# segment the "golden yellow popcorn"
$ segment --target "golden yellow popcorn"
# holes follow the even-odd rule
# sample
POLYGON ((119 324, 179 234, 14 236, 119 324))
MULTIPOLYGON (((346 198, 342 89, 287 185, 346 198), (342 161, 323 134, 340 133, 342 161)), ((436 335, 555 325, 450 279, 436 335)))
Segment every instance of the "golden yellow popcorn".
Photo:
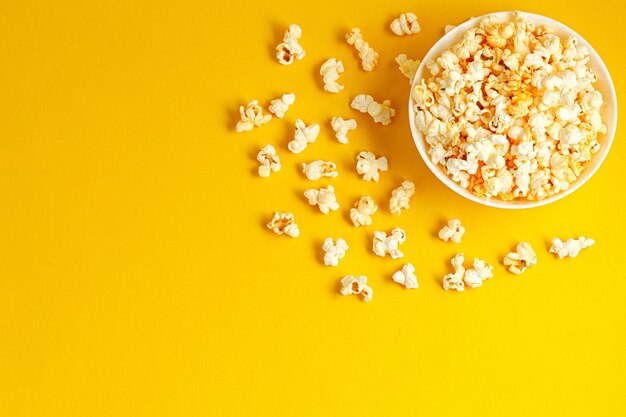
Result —
POLYGON ((276 56, 280 64, 285 65, 289 65, 293 63, 295 59, 301 60, 305 55, 305 51, 298 42, 302 35, 302 30, 297 24, 291 24, 285 34, 282 42, 276 48, 277 52, 276 56))
POLYGON ((372 71, 378 62, 379 55, 368 43, 364 41, 360 29, 358 28, 353 28, 346 36, 347 43, 354 46, 358 53, 361 63, 362 69, 366 71, 372 71))
POLYGON ((416 14, 409 12, 406 13, 402 13, 398 18, 394 19, 390 25, 390 27, 393 33, 399 36, 410 35, 420 32, 420 26, 417 19, 416 14))
POLYGON ((391 108, 391 100, 385 100, 382 104, 375 101, 371 95, 361 94, 355 97, 351 103, 352 108, 362 113, 367 113, 373 118, 376 123, 380 123, 385 126, 391 123, 391 119, 395 116, 395 109, 391 108))
POLYGON ((413 79, 417 70, 421 63, 421 60, 414 60, 407 58, 406 54, 400 54, 395 59, 398 65, 400 70, 405 77, 407 77, 409 84, 412 84, 413 79))
POLYGON ((257 155, 257 159, 261 164, 258 168, 258 173, 260 177, 269 177, 271 172, 278 172, 281 167, 280 160, 273 146, 268 144, 260 150, 260 151, 257 155))
POLYGON ((268 123, 272 119, 272 115, 263 114, 263 110, 256 100, 251 100, 246 107, 240 105, 240 121, 237 122, 236 127, 237 132, 251 131, 255 126, 259 127, 268 123))
POLYGON ((508 266, 509 271, 515 274, 521 274, 529 267, 536 265, 537 261, 537 257, 529 242, 519 242, 514 252, 509 252, 505 257, 503 262, 504 266, 508 266))
POLYGON ((280 212, 276 211, 271 221, 267 224, 267 228, 271 230, 275 233, 279 235, 285 234, 291 237, 297 238, 300 234, 300 230, 295 222, 293 214, 288 212, 280 212))
POLYGON ((378 208, 374 201, 372 197, 366 195, 361 197, 350 211, 350 218, 353 223, 355 227, 363 226, 367 226, 371 225, 372 221, 372 215, 376 212, 378 208))
POLYGON ((344 72, 343 62, 334 58, 330 58, 321 65, 320 71, 320 75, 322 75, 324 84, 324 90, 333 93, 337 93, 345 87, 341 85, 337 82, 339 74, 344 72))

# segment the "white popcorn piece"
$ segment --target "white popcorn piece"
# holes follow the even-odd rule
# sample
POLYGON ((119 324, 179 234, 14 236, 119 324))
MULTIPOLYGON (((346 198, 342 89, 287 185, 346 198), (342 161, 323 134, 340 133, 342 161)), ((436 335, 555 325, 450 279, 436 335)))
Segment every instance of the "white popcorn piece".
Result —
POLYGON ((331 128, 335 131, 335 135, 338 141, 343 144, 347 144, 348 142, 347 134, 350 130, 354 130, 357 126, 357 122, 353 119, 349 119, 345 120, 341 117, 333 117, 331 120, 331 128))
POLYGON ((382 104, 375 101, 371 95, 361 94, 355 97, 351 103, 352 108, 362 113, 367 113, 373 118, 376 123, 380 123, 385 126, 391 123, 391 119, 395 116, 395 109, 391 108, 391 100, 384 100, 382 104))
POLYGON ((325 188, 315 189, 309 189, 304 192, 305 197, 307 198, 310 205, 318 205, 320 211, 324 214, 328 214, 331 210, 336 211, 339 207, 334 191, 334 187, 330 185, 325 188))
POLYGON ((372 300, 373 294, 373 289, 367 285, 367 276, 359 276, 355 278, 354 276, 346 276, 341 280, 342 288, 340 293, 345 296, 354 294, 363 296, 364 301, 368 302, 372 300))
POLYGON ((378 256, 384 257, 388 254, 394 259, 402 258, 404 255, 398 248, 399 245, 405 242, 406 238, 406 232, 400 228, 394 228, 389 236, 384 232, 378 231, 374 231, 373 248, 374 253, 378 256))
POLYGON ((455 243, 460 243, 462 237, 465 232, 465 229, 462 225, 460 219, 452 219, 438 232, 438 237, 442 240, 446 242, 451 241, 455 243))
POLYGON ((508 266, 509 271, 515 274, 521 274, 529 267, 536 265, 537 261, 537 257, 529 242, 519 242, 514 252, 509 252, 505 257, 503 261, 504 266, 508 266))
POLYGON ((322 75, 324 84, 324 90, 331 93, 337 93, 342 90, 345 87, 337 82, 340 74, 344 72, 344 67, 342 61, 338 60, 334 58, 330 58, 321 65, 320 71, 320 75, 322 75))
POLYGON ((582 236, 576 239, 572 238, 568 239, 564 242, 557 238, 553 238, 551 248, 550 246, 549 252, 556 254, 561 260, 565 257, 575 258, 579 254, 581 250, 592 246, 595 242, 593 239, 582 236))
POLYGON ((295 123, 295 128, 294 139, 288 143, 288 149, 293 153, 297 154, 303 151, 307 147, 309 143, 313 143, 315 142, 320 131, 320 126, 316 123, 306 126, 304 122, 300 119, 297 119, 295 123))
POLYGON ((300 230, 295 222, 293 214, 288 212, 280 212, 276 211, 271 221, 267 224, 267 228, 271 230, 275 233, 279 235, 284 234, 294 238, 298 237, 300 234, 300 230))
POLYGON ((361 197, 350 211, 350 218, 353 223, 355 227, 363 226, 367 226, 371 225, 372 221, 371 216, 376 212, 378 208, 374 201, 372 197, 366 195, 361 197))
POLYGON ((453 25, 447 24, 444 29, 444 33, 446 33, 446 34, 456 27, 457 26, 453 25))
POLYGON ((493 277, 493 267, 485 262, 487 261, 475 258, 473 262, 473 269, 466 269, 463 279, 465 284, 467 284, 470 288, 474 288, 482 286, 482 282, 493 277))
POLYGON ((268 114, 264 114, 262 109, 257 100, 253 100, 248 103, 246 107, 240 106, 239 113, 240 111, 240 119, 236 125, 236 131, 239 132, 251 131, 255 126, 258 127, 268 123, 272 118, 272 116, 268 114))
POLYGON ((443 279, 443 287, 445 291, 449 290, 464 291, 465 284, 463 280, 465 273, 465 269, 463 265, 464 259, 464 253, 460 253, 454 256, 451 262, 455 273, 450 273, 445 275, 443 279))
POLYGON ((372 71, 378 62, 379 55, 368 43, 364 41, 360 29, 358 28, 353 28, 346 36, 347 43, 354 46, 358 53, 358 55, 361 60, 361 65, 363 70, 368 71, 372 71))
POLYGON ((414 60, 407 58, 406 54, 399 54, 395 59, 398 65, 401 72, 408 80, 411 85, 413 80, 413 79, 417 70, 421 64, 421 60, 414 60))
POLYGON ((345 240, 341 238, 337 239, 336 243, 334 243, 332 238, 327 238, 324 242, 322 249, 325 251, 324 262, 325 266, 337 266, 340 260, 345 256, 346 252, 349 248, 345 240))
POLYGON ((417 18, 415 14, 410 12, 402 13, 398 18, 394 19, 390 25, 391 30, 395 35, 400 36, 416 34, 421 31, 417 18))
POLYGON ((283 38, 283 42, 276 47, 277 54, 276 55, 279 63, 283 65, 289 65, 293 63, 295 59, 301 60, 305 55, 305 51, 299 43, 299 40, 302 35, 302 30, 297 24, 291 24, 288 28, 283 38))
POLYGON ((269 177, 271 172, 278 172, 281 167, 280 160, 273 146, 268 144, 260 150, 257 155, 257 159, 261 164, 258 168, 258 175, 261 177, 269 177))
POLYGON ((397 188, 392 191, 392 195, 390 199, 390 212, 396 215, 400 215, 402 208, 406 210, 410 209, 410 199, 415 192, 415 186, 413 182, 408 180, 402 182, 401 186, 397 188))
POLYGON ((270 112, 274 114, 278 118, 283 118, 285 114, 289 107, 295 103, 295 94, 290 93, 288 94, 284 94, 279 98, 275 99, 270 102, 270 106, 268 108, 270 112))
POLYGON ((378 182, 380 177, 379 172, 386 172, 388 169, 388 163, 385 156, 377 158, 372 152, 366 151, 361 151, 356 158, 356 169, 358 174, 361 175, 364 181, 371 181, 378 182))
POLYGON ((338 176, 335 163, 328 161, 317 160, 309 163, 303 163, 301 166, 306 178, 313 181, 318 180, 324 177, 330 178, 334 178, 338 176))
POLYGON ((419 287, 417 278, 415 274, 415 268, 411 263, 407 263, 409 264, 404 265, 400 271, 396 271, 392 276, 393 281, 402 285, 404 285, 408 289, 415 289, 419 287))

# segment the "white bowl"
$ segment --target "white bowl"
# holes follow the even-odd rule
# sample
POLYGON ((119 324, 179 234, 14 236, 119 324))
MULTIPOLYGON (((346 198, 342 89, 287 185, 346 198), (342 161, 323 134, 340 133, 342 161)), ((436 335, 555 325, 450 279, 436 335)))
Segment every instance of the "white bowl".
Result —
MULTIPOLYGON (((600 114, 607 128, 607 134, 599 135, 598 139, 602 146, 599 152, 593 156, 589 164, 569 189, 542 200, 519 200, 505 201, 498 199, 482 198, 463 188, 446 175, 440 166, 434 164, 429 157, 425 141, 415 125, 415 114, 409 97, 409 114, 410 126, 414 141, 422 158, 431 171, 447 186, 461 196, 481 204, 493 207, 511 209, 518 209, 542 206, 558 200, 572 193, 582 186, 598 169, 607 155, 613 141, 617 123, 617 103, 614 85, 607 69, 600 57, 587 41, 570 28, 559 22, 544 16, 523 12, 525 16, 536 25, 544 25, 553 29, 561 39, 574 36, 578 39, 580 44, 586 45, 590 51, 590 59, 589 66, 596 72, 598 80, 594 87, 602 93, 604 101, 600 114)), ((424 58, 415 75, 411 88, 421 81, 425 69, 425 65, 429 60, 434 59, 461 39, 466 31, 477 26, 484 17, 492 16, 498 21, 506 21, 512 19, 514 12, 500 12, 473 18, 456 27, 442 37, 430 50, 424 58)))

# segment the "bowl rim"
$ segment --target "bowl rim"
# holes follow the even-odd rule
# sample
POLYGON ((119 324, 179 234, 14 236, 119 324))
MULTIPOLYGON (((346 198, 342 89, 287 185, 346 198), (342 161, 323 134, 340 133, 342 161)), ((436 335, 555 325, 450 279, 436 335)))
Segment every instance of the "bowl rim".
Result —
MULTIPOLYGON (((458 194, 470 200, 483 205, 497 208, 512 209, 523 209, 543 206, 559 200, 573 193, 589 180, 597 171, 607 157, 615 136, 618 114, 616 90, 608 69, 600 56, 590 44, 578 33, 563 23, 543 15, 520 11, 502 11, 471 18, 455 27, 439 39, 428 51, 419 65, 411 84, 411 89, 409 93, 408 106, 409 121, 412 137, 421 157, 433 174, 449 188, 458 194), (607 132, 604 136, 604 141, 601 151, 594 156, 596 163, 592 166, 587 167, 581 176, 566 190, 541 200, 519 200, 507 201, 496 199, 479 197, 455 182, 437 165, 432 162, 427 152, 424 138, 415 125, 415 114, 412 104, 412 92, 418 80, 422 79, 426 63, 442 52, 443 46, 455 39, 459 33, 464 32, 476 26, 483 19, 491 15, 497 19, 504 17, 510 18, 516 13, 520 13, 533 22, 541 21, 543 25, 549 26, 560 32, 568 32, 567 36, 574 36, 583 44, 589 48, 590 62, 596 72, 600 73, 607 84, 610 97, 603 97, 603 104, 611 104, 613 110, 610 115, 609 120, 605 121, 607 132)), ((559 34, 560 38, 564 34, 559 34)))

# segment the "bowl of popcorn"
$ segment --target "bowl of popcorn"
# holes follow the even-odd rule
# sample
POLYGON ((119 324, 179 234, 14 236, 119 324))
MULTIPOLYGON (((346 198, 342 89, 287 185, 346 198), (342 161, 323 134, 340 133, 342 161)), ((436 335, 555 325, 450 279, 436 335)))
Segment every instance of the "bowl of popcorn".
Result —
POLYGON ((409 116, 412 135, 421 156, 431 171, 452 190, 473 201, 493 207, 514 209, 541 206, 562 198, 578 189, 595 173, 607 155, 614 137, 617 120, 617 105, 614 87, 609 72, 599 56, 583 38, 562 23, 540 15, 518 12, 500 12, 472 19, 452 29, 433 46, 420 65, 413 80, 409 102, 409 116))

